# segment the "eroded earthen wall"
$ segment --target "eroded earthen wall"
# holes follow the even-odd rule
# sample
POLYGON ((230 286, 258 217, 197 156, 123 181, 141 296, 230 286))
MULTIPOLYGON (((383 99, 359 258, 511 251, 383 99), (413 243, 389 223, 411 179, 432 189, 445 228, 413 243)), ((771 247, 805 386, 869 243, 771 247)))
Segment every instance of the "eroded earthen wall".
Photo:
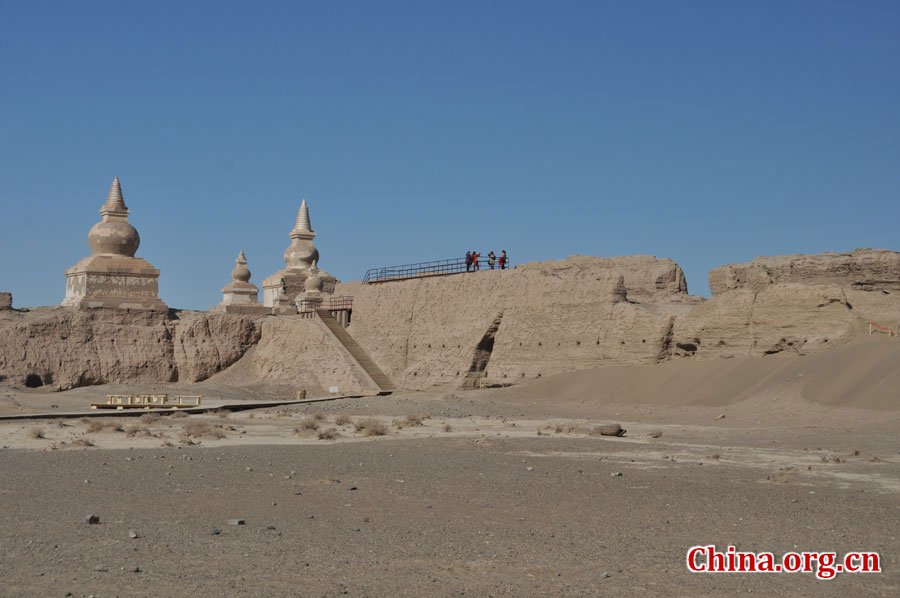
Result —
POLYGON ((576 256, 567 260, 527 264, 512 270, 484 270, 474 273, 366 285, 357 283, 339 285, 336 293, 354 295, 353 319, 348 331, 394 381, 406 388, 417 389, 463 385, 475 362, 486 361, 484 375, 490 383, 512 383, 576 369, 657 361, 671 332, 672 318, 700 300, 687 295, 683 272, 672 260, 641 256, 618 258, 591 258, 576 256), (620 302, 615 290, 623 277, 628 299, 620 302), (486 360, 480 347, 488 334, 491 338, 490 356, 486 360), (499 327, 491 330, 499 316, 499 327))
POLYGON ((239 359, 247 349, 259 340, 259 319, 242 316, 183 311, 170 314, 155 312, 108 309, 90 310, 56 307, 21 311, 7 311, 0 315, 0 381, 16 385, 62 389, 105 383, 196 382, 226 368, 239 359))

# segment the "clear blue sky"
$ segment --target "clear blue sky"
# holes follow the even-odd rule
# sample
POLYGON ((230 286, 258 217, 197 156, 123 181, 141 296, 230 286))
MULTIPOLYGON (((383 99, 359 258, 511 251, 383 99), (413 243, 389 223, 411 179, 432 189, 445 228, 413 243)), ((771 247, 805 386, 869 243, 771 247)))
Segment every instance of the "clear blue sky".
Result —
POLYGON ((583 255, 653 254, 674 259, 684 268, 691 293, 708 294, 708 269, 762 255, 849 250, 858 247, 900 249, 900 2, 847 1, 419 2, 60 2, 0 0, 0 290, 12 290, 16 306, 57 305, 64 295, 64 270, 91 253, 85 238, 117 174, 142 241, 138 254, 162 270, 159 295, 172 307, 205 309, 219 302, 236 254, 244 248, 256 284, 280 267, 301 198, 308 198, 323 269, 343 280, 359 280, 368 267, 461 256, 468 249, 508 251, 515 263, 583 255))

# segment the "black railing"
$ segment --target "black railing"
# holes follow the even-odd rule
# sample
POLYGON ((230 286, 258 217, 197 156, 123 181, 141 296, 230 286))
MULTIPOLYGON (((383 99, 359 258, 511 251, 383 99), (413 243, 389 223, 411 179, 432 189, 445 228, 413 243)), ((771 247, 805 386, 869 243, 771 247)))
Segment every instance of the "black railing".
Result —
MULTIPOLYGON (((362 282, 369 283, 392 281, 431 276, 438 276, 490 269, 489 258, 483 255, 479 259, 477 264, 473 263, 467 265, 466 258, 460 258, 368 269, 362 282)), ((501 269, 499 256, 495 260, 494 269, 501 269)), ((505 264, 505 268, 511 268, 508 259, 505 264)))

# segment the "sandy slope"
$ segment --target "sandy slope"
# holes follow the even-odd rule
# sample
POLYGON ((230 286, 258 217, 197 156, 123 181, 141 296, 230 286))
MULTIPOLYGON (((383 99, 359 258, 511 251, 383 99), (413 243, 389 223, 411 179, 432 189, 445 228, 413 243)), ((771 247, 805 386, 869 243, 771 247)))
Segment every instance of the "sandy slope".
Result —
POLYGON ((801 398, 816 405, 887 411, 900 411, 900 341, 883 336, 866 336, 850 345, 806 356, 778 354, 764 357, 689 361, 676 360, 656 365, 612 367, 561 374, 525 386, 506 389, 501 394, 525 398, 540 397, 556 402, 589 400, 597 404, 626 404, 643 403, 672 407, 692 405, 721 407, 764 396, 773 396, 786 399, 801 398))

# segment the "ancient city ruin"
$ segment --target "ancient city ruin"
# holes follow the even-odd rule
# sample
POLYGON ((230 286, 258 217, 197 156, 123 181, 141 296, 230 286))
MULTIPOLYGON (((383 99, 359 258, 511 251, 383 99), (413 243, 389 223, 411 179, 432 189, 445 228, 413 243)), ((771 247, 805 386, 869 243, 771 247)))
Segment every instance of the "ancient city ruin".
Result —
POLYGON ((354 392, 384 392, 395 389, 468 388, 512 385, 569 371, 601 367, 659 363, 676 360, 810 353, 841 346, 869 328, 869 322, 888 330, 900 328, 900 253, 862 248, 853 252, 759 258, 746 264, 722 266, 710 272, 711 298, 690 296, 682 269, 672 260, 646 256, 604 258, 577 256, 564 260, 528 263, 509 270, 490 270, 450 276, 443 270, 390 275, 377 282, 340 282, 320 268, 307 201, 302 200, 284 256, 285 268, 263 279, 261 302, 242 250, 219 302, 207 312, 179 310, 174 318, 156 292, 160 271, 136 255, 141 239, 131 224, 118 177, 101 209, 102 220, 87 235, 92 254, 66 271, 66 296, 60 308, 42 308, 25 313, 10 309, 12 297, 3 300, 5 333, 0 339, 0 376, 15 384, 63 389, 113 382, 200 381, 217 374, 228 379, 230 366, 240 362, 238 382, 267 381, 318 392, 334 387, 354 392), (64 339, 34 332, 35 328, 70 330, 64 339), (446 310, 445 305, 464 302, 467 310, 446 310), (124 353, 113 346, 134 347, 124 353))

